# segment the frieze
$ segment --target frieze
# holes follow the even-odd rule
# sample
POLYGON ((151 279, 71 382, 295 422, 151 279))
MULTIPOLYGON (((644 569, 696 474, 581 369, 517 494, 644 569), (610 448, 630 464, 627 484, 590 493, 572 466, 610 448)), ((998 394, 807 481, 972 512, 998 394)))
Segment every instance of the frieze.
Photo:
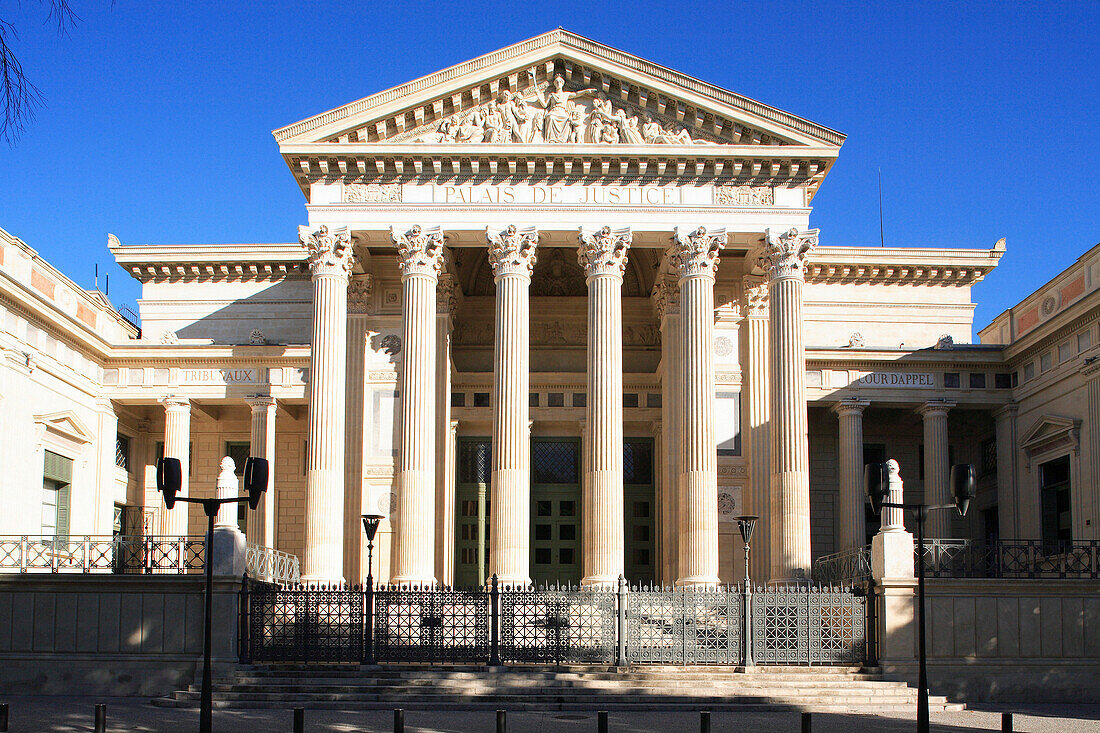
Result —
POLYGON ((727 185, 715 186, 714 193, 714 204, 728 206, 774 206, 774 191, 773 187, 743 185, 739 186, 727 185))
POLYGON ((744 465, 737 464, 739 465, 719 465, 717 469, 717 476, 738 477, 747 477, 747 467, 744 465))
POLYGON ((345 184, 343 191, 343 202, 348 203, 400 203, 402 199, 402 188, 400 184, 345 184))

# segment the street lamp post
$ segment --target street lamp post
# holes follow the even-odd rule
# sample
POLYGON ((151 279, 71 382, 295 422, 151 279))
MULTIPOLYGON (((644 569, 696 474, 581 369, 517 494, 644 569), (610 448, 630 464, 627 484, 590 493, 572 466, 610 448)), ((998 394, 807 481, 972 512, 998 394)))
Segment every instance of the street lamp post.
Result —
POLYGON ((361 518, 368 545, 368 571, 366 579, 367 595, 365 606, 366 644, 365 649, 366 653, 364 663, 371 664, 375 663, 373 648, 373 602, 374 584, 372 571, 373 567, 373 542, 380 522, 384 517, 379 514, 363 514, 361 518))
POLYGON ((743 667, 748 668, 755 666, 752 654, 751 627, 751 618, 752 596, 749 562, 750 556, 750 541, 756 523, 759 517, 754 515, 741 515, 736 518, 744 544, 744 551, 745 569, 743 599, 743 667))
POLYGON ((247 502, 250 508, 255 510, 268 484, 268 462, 266 458, 249 457, 246 461, 244 479, 247 496, 202 499, 175 496, 182 483, 182 464, 178 458, 167 457, 159 459, 157 467, 157 489, 163 494, 166 508, 171 510, 176 502, 201 504, 208 521, 204 557, 205 575, 203 673, 200 696, 200 733, 212 733, 212 600, 214 523, 219 507, 225 504, 247 502))
POLYGON ((865 491, 876 514, 880 514, 882 508, 895 508, 914 511, 917 522, 917 536, 916 567, 918 594, 918 693, 917 726, 918 733, 929 733, 928 689, 926 657, 925 585, 923 553, 924 539, 924 524, 929 511, 955 509, 964 517, 970 501, 975 496, 975 470, 972 464, 958 464, 951 467, 950 478, 951 490, 954 502, 950 504, 935 505, 883 502, 889 493, 886 464, 866 464, 864 480, 865 491))

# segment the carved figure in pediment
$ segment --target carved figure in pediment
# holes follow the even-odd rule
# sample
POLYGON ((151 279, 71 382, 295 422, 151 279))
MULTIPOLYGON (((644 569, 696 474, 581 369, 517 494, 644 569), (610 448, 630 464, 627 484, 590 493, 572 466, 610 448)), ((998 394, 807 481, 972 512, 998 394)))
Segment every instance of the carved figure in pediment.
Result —
POLYGON ((568 143, 572 134, 568 104, 572 99, 596 95, 597 89, 586 89, 575 92, 564 91, 564 78, 558 74, 553 80, 551 88, 544 94, 541 90, 537 92, 539 102, 546 112, 543 118, 543 141, 549 143, 568 143))
POLYGON ((620 110, 617 119, 619 124, 620 140, 627 144, 637 145, 644 144, 645 140, 639 128, 639 118, 635 115, 627 116, 624 110, 620 110))
POLYGON ((460 118, 454 133, 453 141, 460 143, 473 143, 482 142, 484 138, 484 131, 478 108, 465 114, 460 118))

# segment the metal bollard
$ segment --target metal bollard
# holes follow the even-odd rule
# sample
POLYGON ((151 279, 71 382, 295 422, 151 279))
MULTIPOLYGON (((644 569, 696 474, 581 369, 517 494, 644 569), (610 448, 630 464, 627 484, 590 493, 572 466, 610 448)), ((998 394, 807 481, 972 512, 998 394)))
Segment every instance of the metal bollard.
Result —
POLYGON ((608 711, 598 711, 597 715, 598 717, 598 733, 608 733, 608 711))
POLYGON ((496 729, 497 733, 506 733, 507 728, 506 717, 506 710, 496 710, 496 729))
POLYGON ((106 704, 95 704, 94 723, 94 729, 95 733, 106 733, 107 720, 106 715, 106 704))
POLYGON ((305 711, 304 708, 293 708, 293 729, 294 733, 304 733, 304 715, 305 711))
POLYGON ((7 733, 8 729, 9 709, 9 703, 2 703, 0 706, 0 733, 7 733))
POLYGON ((1002 714, 1002 722, 1001 727, 1002 733, 1012 733, 1013 729, 1013 714, 1006 712, 1002 714))
POLYGON ((812 733, 812 714, 808 712, 803 712, 801 715, 801 729, 802 733, 812 733))
POLYGON ((394 733, 404 733, 404 713, 403 709, 394 709, 394 725, 393 727, 394 733))
POLYGON ((711 715, 710 711, 700 711, 700 733, 711 733, 711 715))

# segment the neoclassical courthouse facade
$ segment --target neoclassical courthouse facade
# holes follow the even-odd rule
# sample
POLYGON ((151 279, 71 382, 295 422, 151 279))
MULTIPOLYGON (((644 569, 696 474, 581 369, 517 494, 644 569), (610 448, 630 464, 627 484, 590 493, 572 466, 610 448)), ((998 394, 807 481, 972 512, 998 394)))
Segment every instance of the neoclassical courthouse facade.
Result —
POLYGON ((843 134, 560 29, 274 131, 281 153, 305 199, 307 223, 288 244, 140 245, 109 238, 111 253, 142 284, 140 327, 118 314, 104 295, 78 287, 17 238, 0 231, 0 534, 202 534, 204 519, 197 507, 163 508, 152 470, 159 455, 179 457, 192 495, 212 494, 221 457, 265 456, 273 462, 272 488, 258 511, 240 515, 249 542, 297 554, 306 580, 357 582, 368 573, 359 514, 382 513, 373 576, 386 582, 476 584, 495 574, 505 581, 612 582, 617 578, 689 585, 738 580, 743 570, 735 516, 757 514, 751 569, 756 580, 803 579, 816 557, 865 544, 878 525, 862 498, 862 464, 896 458, 910 499, 946 502, 948 465, 968 461, 979 469, 979 494, 968 517, 934 516, 928 534, 938 538, 1097 539, 1100 467, 1099 245, 972 338, 972 288, 994 269, 1006 249, 839 247, 809 225, 812 199, 837 159, 843 134))

